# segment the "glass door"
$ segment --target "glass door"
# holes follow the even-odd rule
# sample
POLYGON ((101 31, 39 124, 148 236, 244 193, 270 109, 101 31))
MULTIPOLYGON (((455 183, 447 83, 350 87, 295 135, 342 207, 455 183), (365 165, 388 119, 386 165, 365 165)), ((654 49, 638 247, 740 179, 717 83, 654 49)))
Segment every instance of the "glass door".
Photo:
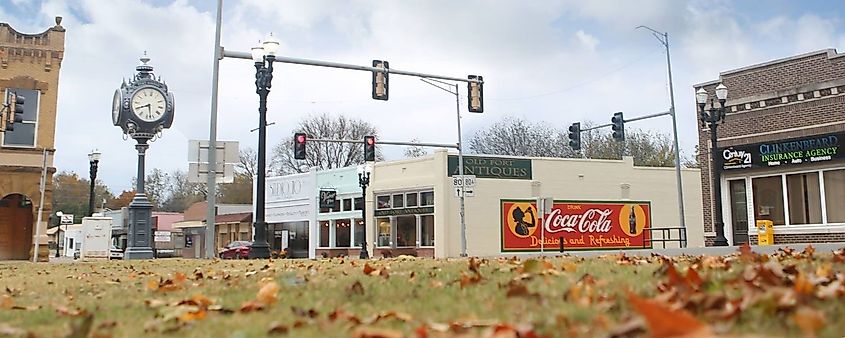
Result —
POLYGON ((746 187, 744 179, 728 181, 730 192, 731 222, 733 236, 732 245, 738 245, 749 242, 748 233, 748 217, 747 208, 746 187))

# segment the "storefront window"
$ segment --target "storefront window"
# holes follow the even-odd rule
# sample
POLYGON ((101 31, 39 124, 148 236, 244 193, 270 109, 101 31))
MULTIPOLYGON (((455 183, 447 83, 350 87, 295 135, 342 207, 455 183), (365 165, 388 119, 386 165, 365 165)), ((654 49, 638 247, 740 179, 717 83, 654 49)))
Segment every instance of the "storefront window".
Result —
POLYGON ((845 169, 826 171, 823 174, 825 190, 825 199, 828 223, 845 223, 845 169))
POLYGON ((391 228, 390 219, 386 217, 384 218, 377 218, 376 223, 378 227, 378 233, 377 246, 385 247, 390 246, 391 228))
POLYGON ((329 225, 329 221, 320 221, 319 224, 320 229, 319 246, 322 247, 329 247, 329 236, 330 232, 329 225))
POLYGON ((344 199, 343 202, 343 211, 352 211, 352 199, 350 198, 348 199, 344 199))
POLYGON ((755 216, 755 220, 772 220, 774 225, 785 225, 783 195, 782 176, 772 176, 770 177, 761 177, 752 179, 753 200, 755 216))
POLYGON ((404 194, 395 194, 397 195, 393 195, 393 203, 392 207, 395 208, 402 208, 404 204, 404 194))
POLYGON ((817 172, 795 174, 786 176, 790 224, 822 224, 819 178, 817 172))
POLYGON ((434 215, 425 215, 421 217, 421 246, 434 246, 434 215))
POLYGON ((396 218, 397 222, 397 247, 412 247, 416 246, 416 231, 417 227, 416 216, 412 215, 407 216, 399 216, 396 218))
POLYGON ((365 241, 365 231, 364 224, 362 220, 363 219, 355 219, 354 222, 355 226, 354 233, 354 237, 355 243, 352 245, 355 246, 360 247, 362 242, 365 241))
POLYGON ((363 198, 354 198, 354 210, 359 210, 357 211, 363 210, 363 206, 364 202, 363 198))
POLYGON ((418 194, 416 193, 409 193, 407 194, 406 195, 406 206, 409 207, 415 207, 418 205, 417 202, 418 194))
POLYGON ((377 199, 377 209, 387 209, 391 208, 391 196, 387 195, 389 196, 378 196, 377 199))
POLYGON ((429 206, 434 205, 434 200, 433 191, 429 191, 425 192, 421 192, 420 195, 421 202, 420 205, 423 206, 429 206))
POLYGON ((335 237, 336 235, 335 244, 336 247, 350 247, 351 226, 348 220, 342 219, 344 220, 336 220, 335 225, 335 237))

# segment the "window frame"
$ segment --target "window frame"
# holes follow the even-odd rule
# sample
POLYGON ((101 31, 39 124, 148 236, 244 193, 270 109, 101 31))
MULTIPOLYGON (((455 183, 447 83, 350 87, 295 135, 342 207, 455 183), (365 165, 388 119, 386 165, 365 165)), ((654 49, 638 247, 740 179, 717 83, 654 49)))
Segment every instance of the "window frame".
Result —
MULTIPOLYGON (((35 92, 35 120, 24 120, 19 124, 30 124, 34 125, 32 145, 6 144, 6 133, 0 133, 0 147, 10 148, 29 149, 37 148, 38 142, 38 131, 40 123, 40 106, 41 90, 36 89, 18 88, 11 88, 7 87, 3 92, 4 96, 3 101, 5 104, 10 91, 23 90, 30 90, 35 92)), ((31 98, 25 96, 26 100, 25 107, 32 104, 31 98)))

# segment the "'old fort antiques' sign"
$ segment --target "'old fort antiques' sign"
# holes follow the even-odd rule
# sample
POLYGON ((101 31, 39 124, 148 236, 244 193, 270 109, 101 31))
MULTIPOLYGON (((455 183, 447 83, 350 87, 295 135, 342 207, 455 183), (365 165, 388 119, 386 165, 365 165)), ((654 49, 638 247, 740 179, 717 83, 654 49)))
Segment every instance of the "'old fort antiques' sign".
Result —
POLYGON ((723 170, 778 167, 825 162, 838 159, 845 159, 845 155, 842 154, 845 133, 834 133, 808 137, 736 146, 720 149, 723 161, 722 166, 723 170))
POLYGON ((397 216, 402 215, 425 214, 430 214, 434 213, 434 207, 414 207, 410 208, 396 209, 382 210, 378 210, 374 211, 374 217, 397 216))
MULTIPOLYGON (((463 156, 464 164, 464 175, 474 175, 478 178, 511 179, 521 179, 528 180, 532 179, 532 163, 530 159, 525 159, 494 157, 463 156)), ((459 175, 458 156, 450 155, 448 158, 448 176, 459 175)))
POLYGON ((558 250, 562 241, 566 250, 621 249, 632 249, 651 248, 651 234, 647 229, 651 227, 651 203, 646 201, 554 201, 550 213, 541 218, 536 207, 536 200, 501 200, 501 252, 529 252, 545 250, 558 250))

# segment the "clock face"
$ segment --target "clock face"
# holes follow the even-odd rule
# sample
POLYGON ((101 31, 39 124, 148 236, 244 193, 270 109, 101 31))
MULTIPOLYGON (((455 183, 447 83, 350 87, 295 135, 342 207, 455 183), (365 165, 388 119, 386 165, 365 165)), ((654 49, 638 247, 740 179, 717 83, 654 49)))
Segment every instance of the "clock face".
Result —
POLYGON ((164 114, 167 104, 164 96, 162 92, 156 89, 147 87, 148 88, 143 88, 135 92, 132 97, 131 106, 132 111, 137 117, 146 122, 152 122, 160 119, 164 114))
POLYGON ((117 91, 116 89, 113 99, 113 107, 112 116, 114 126, 119 124, 119 120, 121 107, 122 98, 119 88, 117 91))

